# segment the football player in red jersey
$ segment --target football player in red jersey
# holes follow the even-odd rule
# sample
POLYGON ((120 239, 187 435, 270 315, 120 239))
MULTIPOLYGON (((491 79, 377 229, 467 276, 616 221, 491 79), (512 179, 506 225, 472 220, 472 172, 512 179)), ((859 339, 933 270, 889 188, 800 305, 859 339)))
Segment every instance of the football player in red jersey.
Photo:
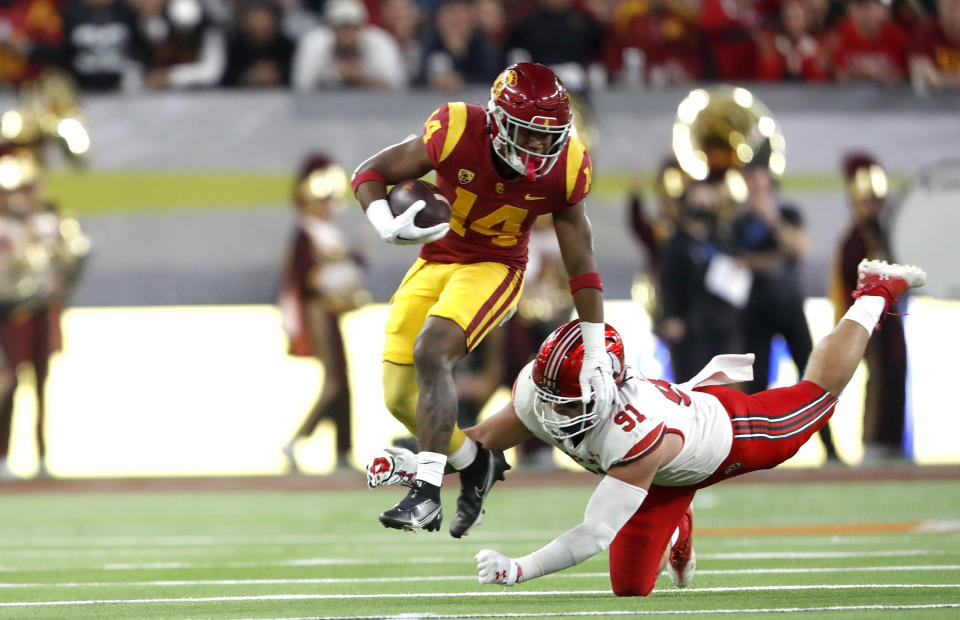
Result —
POLYGON ((691 380, 679 385, 643 377, 625 365, 623 342, 615 329, 606 325, 604 346, 612 359, 618 399, 607 409, 583 410, 578 382, 584 348, 580 324, 570 322, 557 329, 543 342, 536 359, 525 367, 515 381, 512 400, 498 413, 464 431, 472 440, 494 449, 507 449, 535 436, 560 449, 586 469, 603 477, 588 503, 583 522, 534 552, 514 560, 488 548, 476 554, 480 583, 510 586, 574 566, 608 547, 611 587, 617 596, 646 596, 651 592, 663 564, 676 587, 690 585, 697 565, 692 540, 692 500, 696 491, 741 474, 777 466, 793 456, 831 417, 838 397, 858 367, 873 332, 905 290, 923 285, 926 274, 918 267, 866 260, 859 265, 858 285, 852 296, 856 299, 834 330, 813 349, 802 380, 795 385, 748 395, 726 385, 752 378, 753 355, 718 355, 691 380))
MULTIPOLYGON (((457 539, 481 519, 483 502, 492 485, 508 467, 501 452, 488 450, 469 439, 456 427, 457 403, 452 368, 493 328, 508 319, 515 309, 522 286, 530 230, 537 215, 551 213, 584 336, 586 355, 580 383, 582 407, 607 408, 615 396, 611 365, 603 344, 604 321, 601 277, 596 271, 590 225, 582 206, 591 184, 591 161, 583 144, 569 134, 573 120, 567 89, 549 68, 532 62, 510 65, 494 82, 488 107, 456 102, 441 105, 427 120, 422 134, 387 148, 362 163, 353 174, 353 189, 369 220, 386 242, 424 245, 392 300, 383 355, 383 385, 386 408, 418 438, 420 450, 412 491, 394 507, 379 515, 384 526, 408 530, 438 530, 442 517, 439 492, 446 465, 459 472, 462 486, 450 532, 457 539), (422 230, 412 222, 422 205, 417 203, 395 218, 386 201, 387 185, 422 176, 435 170, 436 184, 453 206, 450 222, 422 230)), ((371 471, 390 466, 383 457, 373 463, 371 471)))

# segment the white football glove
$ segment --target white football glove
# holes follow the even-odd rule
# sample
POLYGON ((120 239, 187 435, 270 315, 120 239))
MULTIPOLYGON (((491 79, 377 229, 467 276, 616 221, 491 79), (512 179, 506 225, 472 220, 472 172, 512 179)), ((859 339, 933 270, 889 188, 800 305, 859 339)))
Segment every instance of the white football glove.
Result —
POLYGON ((519 576, 519 566, 516 561, 494 550, 485 549, 478 552, 475 556, 480 584, 497 584, 511 586, 518 582, 519 576))
POLYGON ((367 217, 382 239, 386 242, 401 245, 422 244, 435 241, 443 237, 449 229, 449 223, 443 223, 427 228, 420 228, 414 224, 414 218, 427 204, 422 200, 416 201, 405 211, 394 218, 386 199, 379 199, 372 202, 366 210, 367 217))
POLYGON ((389 447, 384 449, 390 456, 376 456, 367 466, 367 486, 372 489, 381 486, 387 486, 412 481, 416 474, 418 466, 418 459, 416 454, 404 448, 394 447, 389 447))
POLYGON ((581 321, 580 325, 584 347, 584 357, 579 376, 579 382, 581 386, 583 403, 588 403, 594 398, 594 412, 601 415, 608 410, 617 398, 617 387, 613 377, 611 360, 605 345, 605 323, 590 323, 581 321))

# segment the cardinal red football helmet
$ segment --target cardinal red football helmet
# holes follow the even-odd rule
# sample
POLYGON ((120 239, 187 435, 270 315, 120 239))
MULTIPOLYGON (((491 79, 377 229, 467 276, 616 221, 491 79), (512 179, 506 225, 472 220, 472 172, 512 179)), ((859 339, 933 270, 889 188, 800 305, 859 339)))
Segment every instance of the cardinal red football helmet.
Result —
MULTIPOLYGON (((581 415, 572 417, 556 413, 551 405, 582 401, 582 392, 579 377, 583 362, 584 348, 579 320, 574 320, 563 325, 550 334, 541 346, 533 365, 532 376, 537 396, 537 402, 534 409, 545 430, 556 439, 570 438, 586 431, 598 417, 604 413, 593 410, 592 403, 584 403, 581 415)), ((614 380, 619 388, 625 379, 625 358, 623 341, 615 328, 606 323, 605 330, 605 344, 611 363, 614 380)))
POLYGON ((549 172, 566 146, 573 119, 569 96, 565 87, 552 70, 543 65, 535 63, 517 63, 509 67, 500 74, 493 84, 488 109, 492 122, 493 149, 508 166, 532 180, 549 172), (521 139, 523 132, 532 132, 545 140, 547 144, 546 151, 541 153, 524 147, 525 140, 521 139))

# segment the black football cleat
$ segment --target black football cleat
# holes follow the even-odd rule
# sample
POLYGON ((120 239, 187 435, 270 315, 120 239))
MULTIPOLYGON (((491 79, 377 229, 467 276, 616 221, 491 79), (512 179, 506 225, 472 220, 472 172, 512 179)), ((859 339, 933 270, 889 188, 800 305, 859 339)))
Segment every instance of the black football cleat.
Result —
POLYGON ((411 485, 411 489, 405 497, 394 507, 380 514, 379 520, 385 527, 409 531, 417 531, 421 530, 434 531, 439 530, 442 520, 442 510, 440 501, 430 496, 439 497, 439 488, 428 489, 433 486, 420 480, 415 480, 411 485))
POLYGON ((506 462, 503 452, 499 450, 489 450, 481 447, 476 459, 468 468, 460 471, 461 491, 457 501, 457 510, 451 522, 450 533, 452 537, 459 538, 463 536, 473 527, 482 521, 483 505, 490 490, 497 480, 503 481, 505 472, 512 467, 506 462))

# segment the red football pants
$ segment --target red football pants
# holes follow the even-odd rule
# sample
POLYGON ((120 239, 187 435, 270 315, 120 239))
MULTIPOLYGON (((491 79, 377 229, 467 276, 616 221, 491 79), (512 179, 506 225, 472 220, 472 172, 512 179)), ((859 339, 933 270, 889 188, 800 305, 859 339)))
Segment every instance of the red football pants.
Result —
POLYGON ((751 471, 772 468, 789 459, 828 421, 834 410, 837 398, 811 382, 803 381, 793 386, 763 391, 752 396, 722 385, 697 389, 719 398, 730 417, 734 435, 729 455, 711 476, 696 485, 684 487, 667 487, 652 485, 641 507, 621 529, 610 546, 610 576, 613 592, 619 596, 646 596, 653 590, 662 557, 680 518, 690 504, 696 490, 751 471))

